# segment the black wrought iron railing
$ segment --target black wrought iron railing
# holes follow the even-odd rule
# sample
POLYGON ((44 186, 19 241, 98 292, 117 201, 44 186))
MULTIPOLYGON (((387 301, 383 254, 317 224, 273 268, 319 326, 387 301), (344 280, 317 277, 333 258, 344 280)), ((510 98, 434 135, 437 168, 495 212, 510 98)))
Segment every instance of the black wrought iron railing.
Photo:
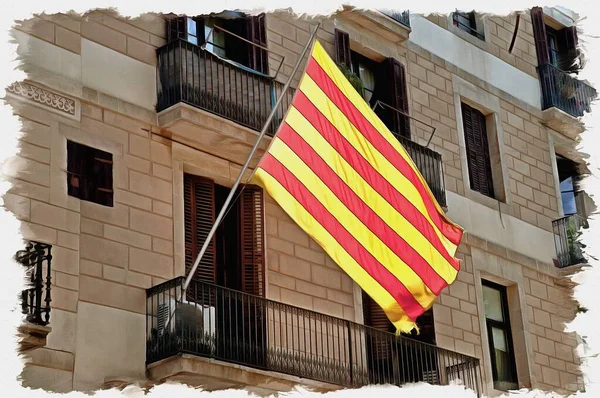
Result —
POLYGON ((50 320, 51 284, 51 245, 33 241, 28 243, 25 249, 17 252, 15 256, 16 260, 26 268, 27 283, 30 287, 22 291, 21 296, 22 311, 26 316, 27 321, 35 324, 44 326, 48 324, 50 320))
POLYGON ((579 240, 582 228, 587 228, 587 222, 580 216, 576 214, 563 217, 553 221, 553 228, 558 265, 559 269, 573 265, 584 263, 586 260, 582 250, 584 246, 579 240))
POLYGON ((442 165, 442 159, 441 154, 431 149, 417 143, 403 136, 395 135, 406 150, 424 178, 437 201, 442 206, 447 206, 445 191, 445 183, 442 165))
POLYGON ((393 19, 403 25, 409 28, 410 28, 410 15, 409 10, 401 11, 396 11, 387 9, 383 9, 379 11, 389 17, 393 19))
POLYGON ((547 63, 538 67, 538 73, 542 90, 542 110, 555 107, 569 114, 574 117, 580 117, 584 115, 584 112, 591 112, 591 102, 596 98, 597 94, 596 90, 587 84, 573 77, 551 64, 547 63))
POLYGON ((478 359, 419 342, 342 319, 206 283, 192 281, 183 300, 182 293, 185 278, 179 277, 147 290, 147 347, 146 362, 150 363, 182 353, 186 353, 345 386, 354 387, 372 384, 401 384, 422 381, 434 384, 447 384, 458 378, 469 388, 480 394, 482 390, 480 365, 478 359))
MULTIPOLYGON (((270 77, 216 55, 192 43, 179 39, 157 49, 158 98, 157 107, 158 112, 182 102, 231 120, 255 130, 261 130, 283 89, 283 85, 270 77)), ((294 90, 290 88, 286 92, 268 129, 267 133, 271 135, 275 133, 291 102, 294 90)))

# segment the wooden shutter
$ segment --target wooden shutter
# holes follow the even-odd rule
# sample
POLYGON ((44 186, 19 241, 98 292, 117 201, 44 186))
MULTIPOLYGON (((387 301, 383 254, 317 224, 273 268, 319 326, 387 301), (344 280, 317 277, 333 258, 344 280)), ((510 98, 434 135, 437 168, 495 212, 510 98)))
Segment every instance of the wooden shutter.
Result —
POLYGON ((470 184, 472 189, 490 197, 494 197, 493 185, 488 141, 486 128, 485 117, 482 113, 463 103, 461 105, 462 112, 469 171, 470 184))
POLYGON ((533 7, 530 12, 531 16, 535 43, 537 56, 538 60, 538 65, 543 65, 549 62, 550 58, 546 33, 546 26, 545 28, 543 9, 540 7, 533 7))
POLYGON ((90 159, 93 169, 93 178, 94 184, 93 189, 90 193, 92 196, 94 202, 107 206, 113 207, 113 167, 112 154, 102 151, 95 150, 90 159))
MULTIPOLYGON (((210 180, 196 176, 184 174, 184 208, 185 230, 185 264, 186 276, 192 267, 200 250, 206 239, 215 219, 215 190, 214 183, 210 180)), ((194 280, 212 283, 216 283, 216 258, 215 239, 213 237, 193 277, 194 280)))
MULTIPOLYGON (((247 21, 248 33, 248 40, 260 46, 267 47, 266 28, 266 17, 264 13, 256 16, 250 16, 247 21)), ((248 44, 248 52, 249 66, 255 70, 262 73, 267 74, 269 73, 268 62, 268 52, 265 50, 248 44)))
MULTIPOLYGON (((409 115, 409 105, 407 90, 407 82, 405 68, 399 61, 393 58, 389 58, 380 63, 377 71, 374 94, 371 100, 371 106, 374 106, 377 100, 409 115)), ((411 135, 410 128, 410 118, 392 109, 382 106, 378 106, 375 111, 385 125, 394 133, 410 139, 411 135)))
MULTIPOLYGON (((397 60, 393 58, 389 58, 389 69, 391 73, 390 90, 392 91, 390 96, 392 101, 390 105, 406 114, 410 113, 409 112, 406 75, 405 72, 405 67, 397 60)), ((408 117, 394 111, 394 117, 392 118, 393 128, 398 134, 407 138, 411 137, 410 128, 410 120, 408 117)))
POLYGON ((335 41, 336 61, 339 64, 343 64, 350 68, 352 63, 351 60, 351 55, 349 38, 349 34, 345 32, 335 28, 335 33, 334 37, 335 41))
MULTIPOLYGON (((364 322, 365 325, 385 332, 394 332, 393 324, 390 321, 383 310, 366 292, 362 291, 363 310, 364 322)), ((380 333, 367 332, 367 343, 375 360, 390 358, 392 354, 390 344, 389 345, 390 340, 386 338, 380 333)))
POLYGON ((264 219, 263 192, 261 188, 253 185, 246 185, 240 197, 240 211, 241 219, 240 226, 242 282, 242 292, 259 296, 264 296, 264 219))
POLYGON ((166 17, 166 21, 167 29, 166 28, 167 36, 167 43, 174 41, 178 39, 186 39, 187 35, 186 16, 178 16, 174 14, 171 14, 166 17))

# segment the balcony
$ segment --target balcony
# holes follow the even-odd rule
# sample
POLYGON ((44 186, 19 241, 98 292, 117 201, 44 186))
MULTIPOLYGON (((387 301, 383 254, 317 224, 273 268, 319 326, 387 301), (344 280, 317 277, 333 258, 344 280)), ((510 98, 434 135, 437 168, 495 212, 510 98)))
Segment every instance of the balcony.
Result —
POLYGON ((584 116, 584 112, 591 112, 591 102, 596 98, 597 94, 596 90, 587 84, 573 77, 551 64, 545 64, 538 67, 538 73, 542 90, 542 108, 544 121, 552 128, 564 134, 570 138, 574 138, 583 131, 583 126, 572 119, 584 116))
MULTIPOLYGON (((243 163, 256 137, 254 131, 260 131, 283 89, 283 85, 270 77, 216 55, 205 49, 189 42, 179 39, 157 49, 157 77, 158 81, 157 106, 160 127, 168 131, 172 138, 198 148, 212 147, 216 155, 235 162, 243 163), (231 121, 227 124, 223 119, 231 121)), ((274 117, 267 130, 267 135, 273 135, 279 126, 291 102, 293 95, 293 89, 289 89, 285 94, 274 117)), ((257 159, 266 147, 266 143, 258 149, 257 159)))
POLYGON ((372 34, 374 38, 381 38, 399 44, 408 40, 411 31, 410 22, 410 16, 408 10, 404 11, 399 11, 387 9, 375 11, 376 10, 360 9, 345 4, 342 11, 338 14, 341 18, 346 19, 360 26, 364 29, 372 34))
POLYGON ((27 280, 29 287, 21 292, 21 300, 22 312, 25 316, 25 323, 18 328, 22 336, 19 349, 22 353, 23 352, 46 345, 46 337, 51 329, 47 326, 50 320, 51 284, 51 246, 43 243, 35 242, 29 242, 24 250, 17 252, 15 256, 16 261, 26 268, 27 280))
POLYGON ((380 10, 381 13, 389 17, 408 28, 410 28, 410 14, 408 10, 407 10, 400 12, 400 11, 385 9, 387 10, 380 10))
POLYGON ((210 284, 192 281, 183 300, 182 293, 185 278, 179 277, 147 290, 147 362, 149 373, 157 380, 185 380, 189 383, 210 384, 218 381, 220 388, 241 387, 271 382, 279 388, 288 381, 290 387, 297 383, 328 390, 372 384, 401 384, 421 381, 433 384, 447 384, 458 378, 469 388, 480 394, 482 390, 480 365, 477 359, 341 319, 210 284), (240 367, 246 368, 245 372, 237 371, 240 367))
POLYGON ((431 149, 421 145, 405 137, 394 134, 406 150, 422 175, 427 183, 435 198, 441 207, 447 207, 445 191, 445 184, 442 166, 442 159, 441 154, 431 149))
POLYGON ((573 214, 553 221, 553 228, 557 258, 556 264, 558 268, 562 268, 585 263, 586 261, 582 251, 584 247, 579 240, 582 228, 587 228, 587 222, 577 214, 573 214))

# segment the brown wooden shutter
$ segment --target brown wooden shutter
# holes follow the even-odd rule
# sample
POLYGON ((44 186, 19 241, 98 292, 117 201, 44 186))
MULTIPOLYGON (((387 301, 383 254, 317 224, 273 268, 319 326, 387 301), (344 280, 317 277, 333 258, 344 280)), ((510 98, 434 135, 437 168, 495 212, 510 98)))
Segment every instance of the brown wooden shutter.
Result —
MULTIPOLYGON (((267 47, 266 18, 265 14, 263 13, 256 16, 249 16, 247 22, 248 36, 248 40, 260 46, 267 47)), ((265 50, 248 44, 248 51, 249 67, 257 71, 265 74, 269 74, 268 61, 268 52, 265 50)))
POLYGON ((178 16, 174 14, 171 14, 166 16, 166 22, 167 30, 166 28, 167 36, 167 42, 171 42, 181 38, 185 40, 187 37, 186 16, 178 16))
MULTIPOLYGON (((206 239, 215 219, 215 201, 214 194, 215 190, 214 183, 210 180, 196 176, 184 174, 184 208, 185 230, 185 264, 186 276, 192 267, 200 250, 206 239)), ((194 280, 212 283, 216 283, 216 262, 215 239, 213 237, 193 277, 194 280)))
MULTIPOLYGON (((380 63, 377 72, 374 93, 371 102, 371 106, 374 106, 377 100, 406 114, 409 114, 409 104, 407 90, 407 82, 405 68, 399 61, 393 58, 389 58, 380 63)), ((385 125, 394 133, 410 139, 411 135, 410 128, 410 118, 394 110, 384 106, 378 106, 375 111, 385 125)))
MULTIPOLYGON (((394 332, 394 327, 383 310, 366 292, 362 291, 364 325, 386 332, 394 332)), ((372 353, 371 355, 377 360, 390 358, 392 354, 390 344, 389 345, 390 340, 386 338, 380 333, 367 332, 367 344, 372 353)))
POLYGON ((472 189, 490 197, 494 197, 493 183, 491 170, 491 166, 488 141, 486 128, 485 117, 482 113, 463 103, 461 105, 462 112, 469 171, 470 184, 472 189))
POLYGON ((240 235, 241 245, 242 291, 249 294, 260 296, 264 296, 264 285, 265 281, 264 274, 264 217, 263 192, 261 188, 253 185, 246 185, 240 197, 241 228, 240 235))
POLYGON ((540 7, 533 7, 530 12, 532 21, 534 37, 535 44, 538 61, 538 65, 543 65, 549 62, 550 59, 546 31, 546 26, 545 28, 543 9, 540 7))
MULTIPOLYGON (((390 105, 406 114, 410 113, 409 112, 406 75, 405 72, 405 67, 397 60, 393 58, 389 58, 390 65, 389 69, 391 73, 390 88, 392 92, 390 96, 392 101, 390 105)), ((394 117, 392 118, 394 131, 407 138, 411 138, 410 125, 410 120, 408 117, 397 112, 394 112, 394 117)))
POLYGON ((350 68, 351 68, 351 54, 350 47, 349 34, 345 32, 335 28, 335 33, 334 37, 335 41, 336 61, 339 64, 343 64, 350 68))

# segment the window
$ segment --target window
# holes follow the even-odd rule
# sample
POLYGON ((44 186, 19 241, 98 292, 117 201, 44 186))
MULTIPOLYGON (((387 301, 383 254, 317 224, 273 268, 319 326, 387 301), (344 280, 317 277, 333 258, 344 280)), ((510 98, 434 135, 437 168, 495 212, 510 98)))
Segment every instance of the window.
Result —
POLYGON ((466 149, 470 184, 471 189, 489 197, 495 198, 489 149, 485 115, 476 109, 462 102, 461 107, 465 137, 465 145, 466 149))
POLYGON ((485 40, 484 35, 479 32, 477 28, 476 16, 474 11, 467 13, 456 11, 453 14, 453 24, 461 30, 480 39, 481 40, 485 40))
MULTIPOLYGON (((366 354, 366 361, 369 373, 370 383, 375 384, 419 382, 437 383, 438 361, 434 350, 427 350, 420 346, 403 339, 398 340, 392 345, 393 340, 378 330, 395 334, 395 328, 381 307, 362 290, 362 297, 364 325, 370 327, 365 330, 366 354)), ((435 332, 433 314, 433 309, 429 309, 417 319, 417 325, 420 330, 420 335, 414 331, 409 335, 402 334, 407 338, 429 344, 435 345, 435 332)))
MULTIPOLYGON (((261 189, 252 185, 246 185, 238 198, 234 202, 219 226, 199 264, 186 293, 188 300, 201 305, 215 308, 215 334, 220 337, 215 341, 216 349, 220 358, 249 364, 260 367, 266 366, 266 307, 264 301, 248 299, 248 296, 230 292, 234 290, 256 296, 265 297, 264 258, 264 223, 263 194, 261 189)), ((215 221, 216 214, 222 207, 231 188, 215 184, 212 180, 184 173, 185 270, 188 274, 215 221)))
POLYGON ((362 82, 363 86, 363 96, 366 102, 371 102, 375 88, 375 81, 376 77, 377 63, 362 55, 351 50, 352 72, 358 76, 362 82))
POLYGON ((269 74, 268 61, 268 55, 266 50, 256 46, 267 47, 265 14, 250 16, 237 12, 224 11, 224 12, 207 16, 198 16, 192 17, 171 15, 167 17, 167 41, 170 42, 178 39, 182 39, 199 46, 204 45, 208 51, 264 74, 269 74))
POLYGON ((488 338, 492 369, 493 380, 495 389, 504 391, 518 388, 516 369, 508 309, 506 287, 484 280, 483 279, 482 284, 485 318, 488 338))
POLYGON ((411 138, 409 112, 406 75, 404 65, 394 58, 387 58, 380 62, 372 60, 350 49, 350 41, 348 33, 335 29, 335 46, 336 62, 340 65, 344 65, 361 80, 364 89, 363 96, 372 108, 379 102, 383 104, 375 107, 375 112, 392 133, 407 138, 411 138))
POLYGON ((538 63, 541 66, 546 64, 550 64, 564 71, 577 73, 579 68, 576 62, 579 56, 579 52, 577 48, 578 41, 577 30, 575 26, 564 27, 555 22, 550 19, 546 21, 542 7, 533 7, 531 10, 531 16, 538 63))
POLYGON ((112 168, 113 162, 112 154, 68 140, 67 143, 67 177, 68 195, 84 200, 111 207, 113 206, 113 181, 112 168))
MULTIPOLYGON (((264 262, 262 189, 248 184, 234 203, 219 227, 199 265, 193 279, 200 281, 207 282, 252 294, 264 296, 264 262)), ((184 174, 185 250, 185 260, 186 272, 190 270, 214 222, 217 213, 221 209, 230 189, 205 178, 184 174)))

